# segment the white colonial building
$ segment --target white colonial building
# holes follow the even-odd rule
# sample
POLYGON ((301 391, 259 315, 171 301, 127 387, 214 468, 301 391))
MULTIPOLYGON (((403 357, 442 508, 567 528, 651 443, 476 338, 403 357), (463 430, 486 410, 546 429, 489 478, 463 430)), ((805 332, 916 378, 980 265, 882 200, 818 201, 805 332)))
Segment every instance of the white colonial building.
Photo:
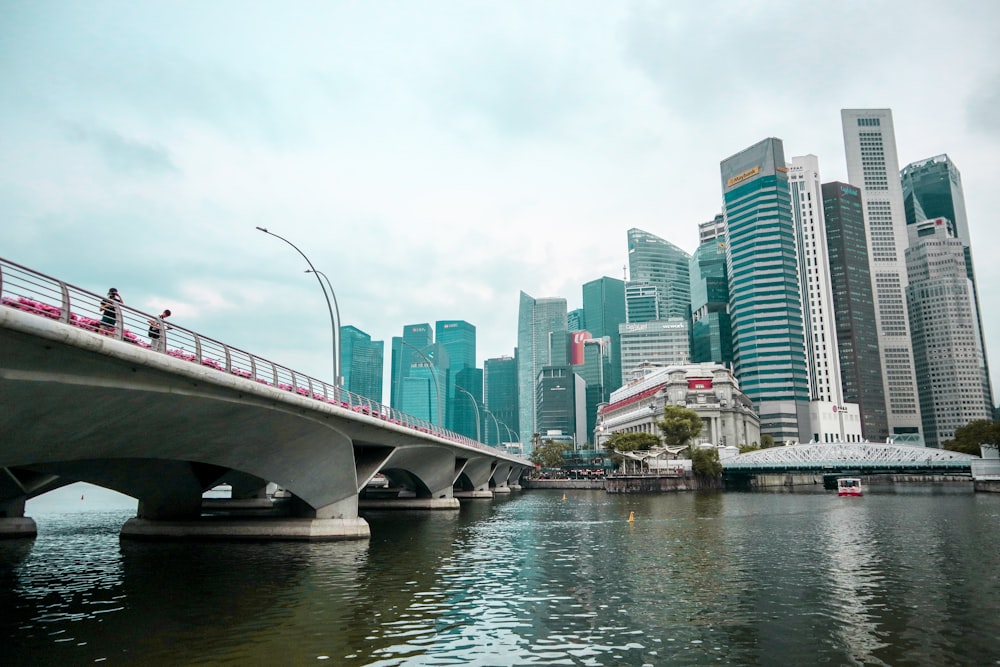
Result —
POLYGON ((631 382, 611 394, 609 403, 600 405, 595 433, 595 443, 599 449, 607 437, 617 432, 643 432, 661 434, 655 422, 663 416, 664 405, 676 405, 694 410, 702 419, 703 429, 695 444, 711 444, 717 446, 737 446, 760 442, 760 421, 750 401, 740 390, 738 383, 727 367, 713 363, 696 364, 651 368, 647 375, 631 382))

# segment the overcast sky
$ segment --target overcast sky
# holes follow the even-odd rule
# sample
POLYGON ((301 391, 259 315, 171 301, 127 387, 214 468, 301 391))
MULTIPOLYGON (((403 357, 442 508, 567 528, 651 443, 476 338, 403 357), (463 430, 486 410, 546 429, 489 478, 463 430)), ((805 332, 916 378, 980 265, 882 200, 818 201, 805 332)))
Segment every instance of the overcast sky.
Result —
POLYGON ((770 135, 783 139, 786 156, 817 154, 823 181, 846 180, 840 108, 892 108, 901 165, 947 152, 962 172, 995 385, 1000 373, 1000 315, 993 286, 1000 280, 996 184, 1000 138, 1000 3, 987 1, 825 2, 623 2, 575 0, 563 2, 58 2, 0 1, 0 255, 97 293, 117 286, 128 305, 154 312, 169 306, 177 323, 322 379, 331 377, 331 324, 321 290, 294 249, 254 229, 259 224, 295 243, 333 283, 342 320, 387 343, 407 324, 462 318, 478 327, 478 359, 514 354, 519 290, 537 297, 561 296, 579 308, 582 283, 603 276, 623 277, 627 229, 637 226, 693 252, 699 224, 721 211, 719 161, 770 135))

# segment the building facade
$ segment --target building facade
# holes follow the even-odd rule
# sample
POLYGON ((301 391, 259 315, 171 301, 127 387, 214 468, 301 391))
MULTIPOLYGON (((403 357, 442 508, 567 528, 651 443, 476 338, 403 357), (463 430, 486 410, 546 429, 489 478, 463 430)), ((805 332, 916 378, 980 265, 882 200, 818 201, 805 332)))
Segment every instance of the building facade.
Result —
POLYGON ((642 230, 634 228, 627 231, 629 276, 631 281, 644 282, 657 288, 659 319, 665 319, 675 317, 688 318, 690 309, 689 254, 668 241, 642 230))
POLYGON ((626 321, 625 281, 605 276, 582 285, 582 300, 585 326, 580 328, 590 332, 594 339, 608 337, 611 342, 608 351, 611 362, 611 375, 605 379, 605 384, 612 390, 621 386, 622 368, 620 352, 620 340, 619 325, 626 321))
POLYGON ((834 317, 837 335, 840 370, 844 401, 859 405, 863 438, 873 442, 884 442, 889 436, 881 358, 879 346, 863 208, 860 189, 841 181, 822 184, 822 192, 834 317))
POLYGON ((570 365, 543 367, 535 383, 536 423, 536 432, 540 435, 542 441, 549 440, 570 444, 577 450, 589 439, 586 432, 585 397, 586 384, 584 380, 574 372, 570 365))
POLYGON ((809 440, 808 428, 800 430, 808 421, 809 383, 805 346, 805 326, 799 282, 795 228, 782 141, 770 137, 721 162, 721 176, 726 224, 726 244, 735 371, 743 392, 753 403, 760 418, 761 431, 781 442, 809 440))
POLYGON ((495 445, 502 443, 519 441, 518 384, 517 363, 514 357, 503 356, 495 358, 486 359, 484 363, 484 403, 488 412, 484 420, 486 424, 486 444, 495 445), (488 427, 491 421, 494 428, 492 434, 488 427))
POLYGON ((640 369, 650 366, 665 366, 687 364, 690 360, 689 347, 690 335, 688 318, 675 317, 670 319, 636 323, 627 323, 620 325, 621 352, 624 380, 626 382, 633 380, 637 374, 642 375, 645 371, 640 369))
POLYGON ((724 218, 718 215, 714 220, 699 225, 699 236, 702 242, 693 254, 690 263, 691 325, 691 349, 690 356, 693 363, 712 362, 724 364, 733 362, 732 331, 729 310, 729 289, 726 260, 724 218))
POLYGON ((458 374, 468 369, 476 369, 476 327, 463 320, 440 320, 435 323, 435 340, 447 353, 449 361, 445 391, 446 428, 474 438, 476 425, 474 411, 467 401, 467 395, 462 393, 462 389, 477 396, 481 404, 482 390, 481 379, 477 387, 472 377, 467 375, 464 382, 458 382, 458 374))
POLYGON ((341 327, 341 352, 340 366, 345 388, 349 391, 380 403, 384 402, 383 393, 384 341, 372 341, 370 335, 351 325, 341 327))
POLYGON ((617 432, 641 432, 661 435, 656 421, 662 418, 664 407, 670 405, 685 407, 698 413, 703 423, 702 433, 693 440, 693 444, 712 444, 718 446, 735 446, 759 444, 761 435, 760 421, 749 398, 741 392, 738 382, 730 370, 724 366, 708 363, 652 369, 651 373, 626 385, 612 393, 609 404, 601 407, 594 441, 600 446, 606 438, 617 432))
POLYGON ((947 218, 937 218, 910 225, 910 247, 905 251, 909 280, 907 294, 924 437, 927 446, 940 448, 946 440, 954 438, 955 430, 974 420, 992 419, 992 406, 972 283, 968 276, 965 247, 947 218))
POLYGON ((535 298, 521 291, 519 305, 517 361, 518 369, 519 420, 521 440, 526 454, 531 455, 532 435, 536 432, 536 383, 543 367, 550 366, 564 366, 568 363, 566 358, 567 320, 567 301, 563 298, 535 298))
POLYGON ((906 299, 907 280, 905 254, 907 243, 906 225, 892 114, 890 109, 843 109, 841 113, 849 183, 862 190, 874 301, 888 424, 891 434, 918 434, 922 427, 906 299))

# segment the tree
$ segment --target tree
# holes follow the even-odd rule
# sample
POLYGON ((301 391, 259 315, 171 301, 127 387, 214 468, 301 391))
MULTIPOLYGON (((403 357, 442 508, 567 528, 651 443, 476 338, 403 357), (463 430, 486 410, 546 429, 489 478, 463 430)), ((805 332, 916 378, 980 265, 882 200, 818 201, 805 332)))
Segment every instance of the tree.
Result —
POLYGON ((760 448, 763 449, 771 448, 776 445, 775 440, 773 436, 769 434, 763 434, 761 438, 761 443, 760 448))
POLYGON ((719 457, 717 448, 713 447, 695 447, 689 448, 689 455, 692 461, 692 471, 695 476, 718 478, 722 476, 723 470, 719 457))
POLYGON ((564 460, 563 453, 570 448, 568 444, 555 442, 551 440, 547 440, 535 448, 530 456, 530 460, 537 465, 546 468, 556 468, 561 466, 564 460))
POLYGON ((757 451, 762 448, 755 443, 750 444, 744 444, 739 446, 739 453, 742 454, 748 453, 753 451, 757 451))
POLYGON ((703 426, 701 418, 696 411, 675 405, 665 405, 662 418, 656 422, 661 431, 663 440, 667 447, 681 447, 687 444, 702 432, 703 426))
POLYGON ((605 441, 605 448, 614 465, 618 466, 622 463, 623 457, 615 452, 628 452, 648 449, 662 445, 660 438, 656 434, 641 432, 616 432, 605 441))
POLYGON ((955 430, 955 439, 944 441, 943 449, 977 455, 981 455, 980 444, 1000 444, 1000 423, 988 420, 977 420, 955 430))

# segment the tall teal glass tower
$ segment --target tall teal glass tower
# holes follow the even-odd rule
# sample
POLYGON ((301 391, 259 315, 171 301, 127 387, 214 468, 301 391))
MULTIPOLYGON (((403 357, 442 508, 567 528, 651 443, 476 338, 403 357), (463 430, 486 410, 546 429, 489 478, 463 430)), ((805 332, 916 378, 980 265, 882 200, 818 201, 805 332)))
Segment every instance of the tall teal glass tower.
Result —
POLYGON ((463 391, 471 393, 481 404, 482 394, 481 370, 477 384, 474 375, 464 375, 464 382, 460 382, 458 377, 461 372, 476 368, 476 327, 463 320, 440 320, 435 324, 436 342, 447 352, 449 363, 445 395, 447 428, 472 438, 476 438, 476 410, 470 402, 469 395, 463 391))
POLYGON ((729 310, 729 288, 726 261, 724 229, 722 237, 705 239, 692 256, 690 266, 690 282, 692 315, 691 326, 691 359, 692 363, 711 362, 729 365, 733 360, 732 331, 729 310))
POLYGON ((391 406, 415 417, 426 420, 438 426, 445 426, 445 399, 449 364, 447 352, 433 341, 433 334, 429 323, 405 325, 402 337, 393 337, 392 344, 391 406))
POLYGON ((760 417, 761 431, 780 441, 808 440, 808 434, 800 433, 799 424, 808 424, 809 387, 794 224, 782 142, 774 137, 764 140, 721 162, 721 176, 726 224, 726 242, 735 369, 742 390, 753 402, 760 417))
POLYGON ((370 335, 351 325, 341 327, 341 372, 343 376, 344 388, 351 392, 381 403, 383 399, 383 373, 384 341, 372 341, 370 335))
POLYGON ((603 379, 606 392, 614 391, 622 385, 622 374, 619 325, 626 322, 625 282, 621 280, 605 276, 582 285, 582 295, 585 329, 590 332, 593 338, 610 338, 610 347, 606 351, 610 357, 610 376, 603 379))
POLYGON ((629 266, 629 279, 635 282, 644 282, 656 287, 659 302, 658 309, 658 317, 663 320, 675 317, 688 318, 690 309, 689 254, 668 241, 642 230, 634 228, 627 231, 629 266))
POLYGON ((484 363, 484 378, 485 392, 484 401, 490 414, 484 417, 484 430, 487 444, 495 445, 504 442, 513 442, 520 432, 518 408, 518 373, 516 358, 504 356, 488 359, 484 363))

